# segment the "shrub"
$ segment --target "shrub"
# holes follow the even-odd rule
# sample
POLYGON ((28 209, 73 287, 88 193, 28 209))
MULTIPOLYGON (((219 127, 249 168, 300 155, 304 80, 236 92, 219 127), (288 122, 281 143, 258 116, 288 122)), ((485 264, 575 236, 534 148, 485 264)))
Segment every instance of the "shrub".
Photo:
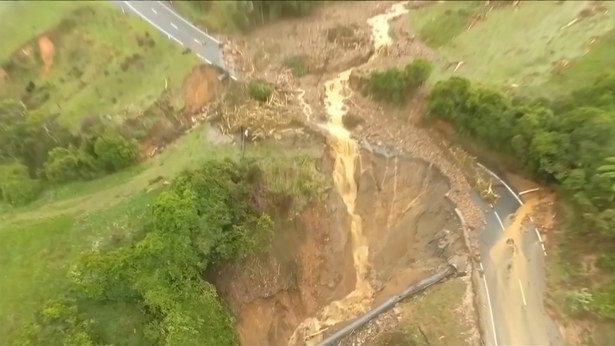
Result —
POLYGON ((273 92, 273 87, 269 84, 265 82, 257 80, 249 82, 248 91, 250 96, 254 99, 258 101, 264 102, 268 101, 271 96, 273 92))
POLYGON ((424 83, 429 77, 432 71, 432 66, 430 62, 424 59, 416 59, 411 63, 406 65, 404 70, 409 87, 416 88, 424 84, 424 83))
POLYGON ((0 199, 1 199, 10 204, 16 206, 25 204, 33 200, 39 195, 42 190, 42 187, 39 181, 30 178, 27 167, 21 164, 15 163, 14 164, 0 165, 0 199))
POLYGON ((88 179, 93 177, 97 173, 96 164, 94 158, 85 152, 74 147, 70 146, 69 148, 60 147, 52 149, 49 153, 48 158, 43 167, 44 174, 47 180, 54 183, 62 183, 82 179, 88 179))
POLYGON ((286 58, 283 62, 283 65, 290 69, 292 74, 297 77, 301 77, 309 73, 309 68, 307 64, 307 55, 297 55, 286 58))
POLYGON ((91 321, 85 319, 83 315, 79 313, 75 301, 68 299, 63 298, 57 299, 49 300, 35 317, 35 320, 22 331, 18 344, 27 345, 39 345, 43 344, 56 345, 81 345, 88 346, 97 344, 91 339, 91 321))
POLYGON ((423 59, 416 59, 411 63, 407 64, 404 69, 392 68, 381 72, 379 71, 372 72, 369 76, 368 84, 370 93, 379 99, 396 103, 403 103, 416 92, 419 87, 423 85, 430 75, 432 67, 428 61, 423 59))
POLYGON ((128 140, 118 134, 115 134, 110 131, 108 131, 96 139, 94 146, 94 150, 97 162, 105 169, 108 171, 113 172, 126 167, 136 162, 138 155, 138 146, 135 140, 128 140))
POLYGON ((582 288, 582 289, 570 291, 566 294, 565 299, 565 305, 568 313, 573 315, 578 314, 584 312, 590 312, 593 301, 593 296, 591 292, 586 288, 582 288))

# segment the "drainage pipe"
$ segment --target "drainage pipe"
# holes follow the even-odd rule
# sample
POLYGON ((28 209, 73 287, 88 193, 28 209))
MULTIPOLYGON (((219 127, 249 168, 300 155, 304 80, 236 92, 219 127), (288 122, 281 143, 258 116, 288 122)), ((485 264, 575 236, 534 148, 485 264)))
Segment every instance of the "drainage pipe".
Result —
POLYGON ((444 269, 429 277, 415 284, 410 286, 403 291, 384 302, 377 307, 371 310, 364 315, 356 319, 346 326, 328 337, 320 343, 320 346, 330 346, 334 345, 344 337, 349 334, 354 330, 362 326, 380 314, 390 309, 396 304, 407 297, 420 292, 438 282, 456 273, 457 269, 454 265, 449 264, 444 269))

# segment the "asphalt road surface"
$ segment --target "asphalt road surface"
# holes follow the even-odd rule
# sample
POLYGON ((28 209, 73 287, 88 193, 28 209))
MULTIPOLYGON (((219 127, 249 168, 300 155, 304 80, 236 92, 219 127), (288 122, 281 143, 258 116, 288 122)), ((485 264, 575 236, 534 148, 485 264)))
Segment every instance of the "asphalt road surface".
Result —
POLYGON ((178 44, 191 50, 194 54, 205 62, 219 67, 224 71, 229 73, 230 77, 236 80, 234 73, 228 69, 223 59, 220 41, 211 35, 200 29, 182 17, 171 8, 169 4, 161 1, 111 1, 118 6, 119 6, 123 13, 136 15, 158 29, 164 35, 178 44))
POLYGON ((516 213, 520 216, 530 210, 530 206, 523 204, 516 193, 494 174, 494 180, 501 183, 493 188, 500 196, 493 209, 476 194, 475 201, 485 213, 486 224, 480 235, 481 268, 483 272, 481 280, 487 296, 487 332, 486 343, 492 345, 557 345, 564 344, 557 327, 545 312, 543 300, 544 286, 544 265, 546 253, 539 233, 527 217, 522 223, 517 216, 514 223, 511 216, 516 213))

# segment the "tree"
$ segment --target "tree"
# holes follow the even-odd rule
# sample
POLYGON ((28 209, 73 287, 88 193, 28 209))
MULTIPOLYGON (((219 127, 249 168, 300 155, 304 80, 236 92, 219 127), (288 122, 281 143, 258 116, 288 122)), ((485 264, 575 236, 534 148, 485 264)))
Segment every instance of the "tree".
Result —
POLYGON ((20 128, 19 135, 21 143, 21 151, 20 156, 22 161, 28 166, 31 176, 37 176, 39 170, 47 160, 47 156, 50 151, 57 147, 66 147, 70 144, 75 142, 75 137, 67 129, 60 125, 55 120, 57 116, 46 116, 41 113, 33 112, 29 112, 24 123, 20 128))
POLYGON ((21 147, 20 128, 25 123, 26 109, 23 103, 12 100, 2 100, 0 103, 0 161, 9 160, 9 161, 18 159, 21 151, 21 147))
POLYGON ((48 301, 36 316, 34 321, 25 328, 19 338, 19 344, 30 345, 40 345, 44 344, 53 345, 81 345, 88 346, 96 344, 91 335, 91 327, 92 321, 87 319, 79 312, 75 301, 67 298, 61 298, 48 301))
POLYGON ((39 195, 42 190, 42 187, 39 181, 32 179, 29 175, 27 167, 18 163, 11 163, 13 164, 0 165, 0 199, 12 205, 16 206, 25 204, 33 200, 39 195))
POLYGON ((123 137, 108 130, 102 135, 96 139, 94 146, 94 150, 97 162, 109 172, 113 172, 129 166, 137 161, 138 151, 138 147, 136 141, 132 140, 128 140, 123 137))
POLYGON ((90 178, 94 176, 96 172, 96 164, 93 157, 82 151, 72 146, 67 147, 69 148, 59 147, 52 149, 49 153, 48 158, 43 167, 43 171, 46 179, 51 182, 56 183, 63 183, 77 180, 90 178))

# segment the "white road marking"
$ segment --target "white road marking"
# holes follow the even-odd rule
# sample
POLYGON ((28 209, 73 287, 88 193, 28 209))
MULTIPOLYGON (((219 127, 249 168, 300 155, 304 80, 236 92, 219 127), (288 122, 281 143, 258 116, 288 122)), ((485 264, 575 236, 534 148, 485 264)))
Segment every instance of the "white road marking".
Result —
POLYGON ((206 62, 206 63, 211 65, 212 64, 210 60, 209 62, 209 60, 198 53, 196 54, 197 56, 198 57, 206 62))
POLYGON ((505 231, 505 228, 502 222, 498 213, 494 209, 494 213, 503 231, 505 231))
POLYGON ((160 27, 153 22, 144 15, 137 10, 127 1, 122 1, 129 7, 142 18, 152 25, 165 34, 171 39, 172 39, 178 43, 183 46, 182 42, 160 27))
POLYGON ((125 10, 123 6, 120 6, 123 14, 125 14, 125 10))
POLYGON ((156 10, 153 8, 151 8, 151 10, 154 14, 158 14, 156 10))
POLYGON ((198 39, 194 38, 193 37, 194 42, 198 43, 196 44, 201 44, 201 43, 198 39))
POLYGON ((220 42, 220 41, 211 36, 200 29, 179 15, 174 11, 165 5, 160 1, 156 1, 168 11, 187 24, 204 35, 212 40, 217 44, 221 43, 220 42))
MULTIPOLYGON (((485 278, 485 274, 484 272, 482 278, 487 297, 488 306, 490 315, 492 330, 494 341, 494 346, 498 346, 497 339, 497 333, 496 333, 494 317, 492 309, 492 305, 488 288, 487 283, 485 278)), ((482 263, 480 263, 481 269, 483 269, 483 267, 482 263)))
POLYGON ((170 24, 174 29, 178 30, 177 24, 176 26, 173 22, 170 22, 170 24))
POLYGON ((524 292, 521 281, 520 282, 520 278, 518 281, 521 292, 523 302, 524 306, 527 306, 527 304, 524 292))
POLYGON ((536 228, 535 227, 535 232, 537 236, 542 249, 545 257, 546 256, 547 256, 546 250, 544 244, 544 242, 538 229, 536 228))

